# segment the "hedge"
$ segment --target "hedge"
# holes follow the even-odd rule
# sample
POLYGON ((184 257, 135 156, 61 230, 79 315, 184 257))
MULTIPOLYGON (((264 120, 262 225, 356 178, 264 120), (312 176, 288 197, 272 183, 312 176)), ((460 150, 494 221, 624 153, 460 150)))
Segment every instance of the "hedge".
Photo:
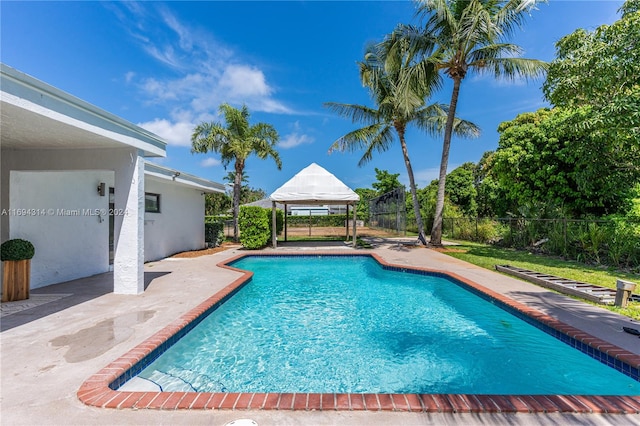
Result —
POLYGON ((209 247, 217 247, 223 242, 225 238, 224 231, 224 222, 205 222, 205 241, 209 247))
POLYGON ((271 234, 270 228, 271 218, 270 214, 271 210, 256 206, 241 206, 239 214, 238 223, 240 234, 240 242, 242 246, 248 249, 259 249, 265 247, 271 234))

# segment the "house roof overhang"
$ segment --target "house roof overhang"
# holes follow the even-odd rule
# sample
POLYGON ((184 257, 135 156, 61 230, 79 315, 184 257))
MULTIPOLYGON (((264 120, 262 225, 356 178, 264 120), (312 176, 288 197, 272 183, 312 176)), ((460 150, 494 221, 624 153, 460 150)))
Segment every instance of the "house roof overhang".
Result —
POLYGON ((0 134, 2 147, 12 149, 68 149, 91 148, 119 148, 128 147, 138 149, 143 156, 156 157, 166 157, 166 142, 156 135, 138 126, 4 64, 0 64, 0 134))
POLYGON ((148 162, 145 162, 145 177, 150 177, 162 181, 169 181, 181 186, 189 187, 193 189, 200 190, 205 193, 225 193, 225 186, 222 184, 200 178, 196 176, 148 162))

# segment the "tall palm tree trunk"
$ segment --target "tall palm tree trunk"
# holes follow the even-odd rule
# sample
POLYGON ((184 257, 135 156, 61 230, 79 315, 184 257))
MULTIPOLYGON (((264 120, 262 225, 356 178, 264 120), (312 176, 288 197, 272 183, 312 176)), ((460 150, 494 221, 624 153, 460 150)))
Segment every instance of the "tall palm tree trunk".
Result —
POLYGON ((405 135, 405 128, 397 123, 395 127, 398 134, 409 179, 409 180, 414 212, 418 229, 418 239, 425 245, 427 245, 426 238, 424 231, 424 226, 422 220, 419 201, 417 195, 417 191, 413 172, 404 135, 405 135))
POLYGON ((434 221, 431 233, 430 244, 437 246, 442 246, 442 232, 443 216, 445 197, 445 187, 449 153, 457 104, 461 82, 462 78, 458 77, 453 78, 454 83, 447 119, 445 130, 442 154, 439 176, 438 188, 434 221))
POLYGON ((233 210, 234 232, 234 242, 239 242, 239 222, 238 224, 239 214, 240 197, 242 182, 243 172, 244 166, 244 162, 240 160, 236 160, 235 165, 234 187, 233 200, 233 210))

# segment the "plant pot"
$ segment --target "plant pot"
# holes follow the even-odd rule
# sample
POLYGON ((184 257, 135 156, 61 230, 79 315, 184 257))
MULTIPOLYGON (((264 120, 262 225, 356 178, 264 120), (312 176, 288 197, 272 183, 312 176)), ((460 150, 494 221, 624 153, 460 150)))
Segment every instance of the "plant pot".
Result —
POLYGON ((30 259, 25 260, 9 260, 3 262, 2 302, 7 302, 29 299, 30 279, 30 259))

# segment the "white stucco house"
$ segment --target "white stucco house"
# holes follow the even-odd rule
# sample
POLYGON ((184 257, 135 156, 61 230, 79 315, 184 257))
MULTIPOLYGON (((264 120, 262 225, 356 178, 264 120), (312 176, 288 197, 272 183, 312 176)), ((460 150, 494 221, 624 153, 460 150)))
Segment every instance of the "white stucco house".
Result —
POLYGON ((166 142, 150 132, 6 65, 0 63, 0 242, 15 238, 27 239, 34 244, 37 252, 31 262, 31 289, 113 270, 114 293, 137 294, 144 291, 144 262, 159 259, 181 251, 204 248, 204 193, 224 192, 224 185, 150 163, 145 158, 166 156, 166 142))

